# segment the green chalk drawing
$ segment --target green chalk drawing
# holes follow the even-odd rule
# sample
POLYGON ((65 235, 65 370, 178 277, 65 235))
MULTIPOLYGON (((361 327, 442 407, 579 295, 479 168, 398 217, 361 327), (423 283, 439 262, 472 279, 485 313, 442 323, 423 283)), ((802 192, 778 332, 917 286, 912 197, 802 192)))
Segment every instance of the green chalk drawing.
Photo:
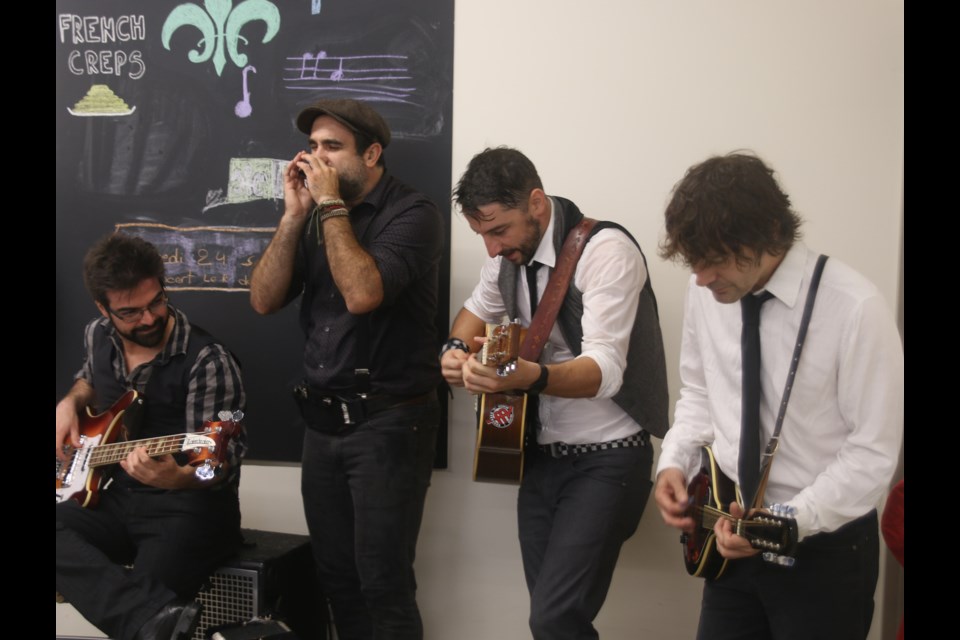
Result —
POLYGON ((172 10, 162 27, 161 40, 165 49, 170 50, 170 40, 174 32, 182 26, 192 26, 201 32, 202 37, 197 44, 198 49, 191 50, 187 57, 193 63, 202 63, 212 59, 217 75, 221 75, 226 62, 226 53, 237 67, 243 68, 248 62, 247 55, 238 51, 239 40, 248 45, 248 40, 239 33, 247 22, 259 20, 265 22, 266 30, 262 42, 267 43, 277 34, 281 20, 279 10, 270 0, 244 0, 234 8, 232 0, 204 0, 203 7, 189 3, 181 4, 172 10))

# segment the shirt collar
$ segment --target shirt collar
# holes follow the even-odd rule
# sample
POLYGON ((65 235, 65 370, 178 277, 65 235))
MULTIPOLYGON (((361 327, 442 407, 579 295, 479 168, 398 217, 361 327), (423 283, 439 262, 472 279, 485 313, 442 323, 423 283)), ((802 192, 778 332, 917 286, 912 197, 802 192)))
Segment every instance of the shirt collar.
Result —
POLYGON ((799 297, 807 260, 808 248, 801 242, 797 240, 788 251, 766 284, 765 289, 790 308, 794 307, 799 297))
POLYGON ((555 230, 555 220, 554 211, 556 210, 552 196, 548 200, 550 207, 550 213, 549 222, 532 260, 547 266, 552 269, 556 264, 556 250, 553 242, 555 230))
POLYGON ((385 169, 380 179, 372 190, 365 196, 361 202, 354 207, 354 210, 366 206, 372 207, 374 211, 378 211, 383 208, 385 199, 388 180, 388 175, 385 169))

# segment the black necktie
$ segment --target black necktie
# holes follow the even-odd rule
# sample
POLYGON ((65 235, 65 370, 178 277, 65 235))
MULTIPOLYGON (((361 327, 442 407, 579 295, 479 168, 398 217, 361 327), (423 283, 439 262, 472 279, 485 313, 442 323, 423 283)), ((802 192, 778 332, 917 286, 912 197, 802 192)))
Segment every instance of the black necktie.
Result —
MULTIPOLYGON (((542 264, 536 261, 534 261, 525 266, 525 271, 530 301, 530 309, 531 323, 538 305, 537 273, 542 264)), ((527 416, 529 425, 533 428, 527 433, 538 433, 540 429, 539 408, 539 399, 537 395, 533 394, 527 396, 527 416)))
POLYGON ((538 304, 537 273, 542 264, 536 261, 534 261, 525 266, 525 271, 530 301, 530 310, 531 320, 536 311, 538 304))
POLYGON ((749 294, 741 298, 742 324, 741 342, 742 362, 742 383, 741 428, 738 470, 742 498, 746 509, 752 508, 759 481, 760 451, 760 408, 761 392, 760 373, 761 359, 759 326, 761 305, 772 297, 770 291, 758 295, 749 294))

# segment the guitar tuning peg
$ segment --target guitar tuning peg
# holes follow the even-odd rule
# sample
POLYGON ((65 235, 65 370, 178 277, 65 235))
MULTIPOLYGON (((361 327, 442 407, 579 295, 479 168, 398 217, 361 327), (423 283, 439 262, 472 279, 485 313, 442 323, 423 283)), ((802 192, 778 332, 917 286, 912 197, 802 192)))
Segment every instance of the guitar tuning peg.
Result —
POLYGON ((792 568, 795 564, 795 558, 788 556, 780 555, 769 551, 763 553, 762 556, 763 560, 771 564, 773 564, 787 568, 792 568))
POLYGON ((235 422, 239 422, 243 420, 245 413, 241 410, 237 410, 233 412, 232 416, 232 420, 235 422))
POLYGON ((200 481, 208 481, 213 479, 216 475, 216 470, 212 465, 209 459, 195 469, 194 474, 200 481))
POLYGON ((233 416, 233 412, 226 410, 221 410, 217 415, 218 419, 223 422, 231 420, 233 416))

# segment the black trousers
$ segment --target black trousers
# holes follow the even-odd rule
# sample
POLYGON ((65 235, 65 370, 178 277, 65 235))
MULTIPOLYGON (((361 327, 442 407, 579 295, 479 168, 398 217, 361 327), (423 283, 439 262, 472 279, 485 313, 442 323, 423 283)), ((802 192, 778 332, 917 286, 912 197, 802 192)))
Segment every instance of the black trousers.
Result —
POLYGON ((874 511, 833 532, 814 535, 799 544, 794 568, 785 568, 766 563, 758 556, 730 562, 724 574, 717 580, 707 581, 704 587, 698 636, 698 640, 812 640, 823 639, 852 640, 865 638, 869 630, 874 607, 873 598, 878 577, 879 549, 877 515, 874 511))
POLYGON ((416 586, 413 564, 425 499, 430 480, 439 418, 439 406, 435 401, 425 404, 404 405, 378 412, 364 422, 335 435, 307 428, 303 441, 302 497, 322 589, 330 599, 339 640, 418 640, 423 637, 422 622, 416 602, 416 586))
POLYGON ((605 600, 622 544, 635 532, 651 489, 652 448, 644 447, 605 450, 555 459, 533 448, 528 454, 518 500, 518 528, 526 581, 531 598, 530 627, 536 640, 585 640, 599 637, 592 623, 605 600))
POLYGON ((238 549, 240 516, 236 494, 226 488, 219 491, 177 491, 141 490, 112 486, 102 493, 99 506, 86 510, 72 501, 56 505, 56 588, 85 618, 115 640, 131 639, 146 621, 174 597, 192 599, 212 571, 238 549))

